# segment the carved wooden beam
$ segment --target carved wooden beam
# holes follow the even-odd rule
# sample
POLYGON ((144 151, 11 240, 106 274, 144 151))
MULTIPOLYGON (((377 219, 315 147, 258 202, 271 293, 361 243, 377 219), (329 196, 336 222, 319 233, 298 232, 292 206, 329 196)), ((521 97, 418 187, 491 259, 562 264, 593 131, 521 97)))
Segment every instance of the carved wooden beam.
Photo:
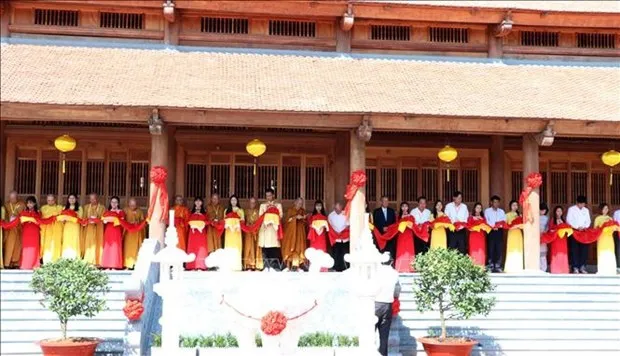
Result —
POLYGON ((175 5, 173 1, 174 0, 166 0, 163 5, 163 15, 166 20, 172 24, 175 20, 175 5))
POLYGON ((372 134, 373 129, 372 124, 372 122, 369 115, 365 115, 361 122, 361 123, 357 129, 357 136, 359 140, 363 142, 367 142, 370 141, 372 134))
POLYGON ((164 126, 164 122, 163 121, 159 115, 159 110, 156 108, 152 110, 152 114, 149 118, 148 120, 149 130, 150 134, 155 135, 161 135, 163 131, 164 126))
POLYGON ((504 37, 511 33, 513 25, 512 16, 513 15, 509 12, 504 18, 501 23, 496 26, 493 33, 495 37, 504 37))
POLYGON ((354 22, 353 6, 349 3, 347 10, 348 11, 343 14, 341 21, 341 29, 346 32, 351 30, 353 26, 354 22))

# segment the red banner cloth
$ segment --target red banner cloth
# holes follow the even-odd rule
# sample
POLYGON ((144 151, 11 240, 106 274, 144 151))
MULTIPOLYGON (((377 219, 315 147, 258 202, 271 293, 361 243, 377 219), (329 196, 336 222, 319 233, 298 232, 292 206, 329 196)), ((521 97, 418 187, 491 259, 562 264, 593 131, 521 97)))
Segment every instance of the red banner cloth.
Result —
POLYGON ((350 213, 350 204, 355 195, 357 191, 365 185, 366 181, 366 176, 365 171, 361 170, 357 170, 351 173, 350 182, 347 186, 345 194, 344 196, 347 201, 347 203, 344 210, 344 214, 348 217, 350 213))
POLYGON ((169 205, 167 188, 166 185, 167 175, 168 173, 166 168, 162 166, 156 166, 151 169, 150 173, 150 177, 151 183, 156 187, 152 191, 150 197, 150 202, 148 211, 147 216, 147 220, 151 220, 154 210, 157 199, 159 196, 160 206, 162 213, 159 221, 166 221, 169 216, 165 213, 167 210, 169 205))
POLYGON ((380 249, 384 249, 387 242, 396 236, 399 232, 401 233, 405 231, 402 229, 411 229, 415 235, 423 241, 427 242, 429 238, 429 234, 428 229, 430 224, 427 222, 423 224, 417 225, 413 216, 408 215, 395 223, 387 227, 386 233, 381 234, 378 229, 375 228, 373 231, 377 244, 380 249), (401 226, 401 223, 405 225, 401 226))

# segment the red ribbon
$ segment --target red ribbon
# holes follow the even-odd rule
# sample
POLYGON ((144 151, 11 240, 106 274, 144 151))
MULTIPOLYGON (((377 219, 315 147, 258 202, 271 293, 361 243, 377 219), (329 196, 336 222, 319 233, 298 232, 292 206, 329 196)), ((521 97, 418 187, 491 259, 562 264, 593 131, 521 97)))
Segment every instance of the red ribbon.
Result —
POLYGON ((394 298, 394 300, 392 304, 392 316, 396 316, 399 314, 400 310, 400 303, 399 298, 394 298))
POLYGON ((429 221, 422 224, 416 224, 413 216, 410 215, 401 219, 395 223, 387 227, 386 233, 381 234, 376 228, 373 230, 373 234, 377 242, 377 244, 380 249, 384 249, 387 242, 396 236, 399 232, 399 226, 401 222, 412 222, 412 230, 414 234, 424 242, 428 242, 429 236, 428 230, 430 225, 429 221))
POLYGON ((346 188, 346 191, 344 196, 347 201, 347 203, 344 210, 344 214, 348 217, 350 212, 350 204, 356 193, 360 189, 366 184, 366 176, 365 171, 361 170, 356 170, 351 174, 350 181, 346 188))
POLYGON ((328 233, 328 235, 331 246, 334 246, 337 240, 341 240, 345 241, 350 239, 350 231, 349 227, 346 228, 340 232, 339 233, 335 231, 331 225, 330 225, 328 233))
POLYGON ((534 221, 534 217, 532 216, 530 202, 529 204, 528 198, 532 191, 542 185, 542 175, 537 172, 533 172, 528 175, 526 181, 526 186, 521 193, 519 200, 519 202, 523 207, 523 211, 525 218, 526 222, 531 223, 534 221))
POLYGON ((150 202, 148 211, 147 216, 147 220, 151 220, 157 199, 159 196, 160 203, 160 207, 162 211, 160 221, 166 221, 168 217, 165 212, 167 211, 169 202, 167 189, 166 184, 167 177, 168 173, 166 168, 161 166, 156 166, 151 168, 150 175, 151 184, 153 184, 155 189, 152 189, 150 197, 150 202))

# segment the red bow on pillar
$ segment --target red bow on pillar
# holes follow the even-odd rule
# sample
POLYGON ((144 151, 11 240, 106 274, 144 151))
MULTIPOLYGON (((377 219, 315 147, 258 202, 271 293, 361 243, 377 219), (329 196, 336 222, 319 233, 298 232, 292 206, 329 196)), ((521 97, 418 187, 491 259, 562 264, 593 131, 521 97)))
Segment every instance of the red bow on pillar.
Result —
POLYGON ((350 204, 355 195, 357 191, 365 185, 366 181, 366 176, 365 171, 361 170, 356 170, 351 174, 350 183, 347 185, 345 194, 344 196, 347 201, 347 204, 344 211, 346 216, 349 216, 350 210, 350 204))
POLYGON ((526 222, 531 223, 535 220, 531 213, 531 207, 528 198, 531 192, 542 185, 542 178, 541 173, 535 172, 528 175, 526 181, 526 186, 523 190, 521 194, 519 199, 519 203, 523 206, 523 211, 526 222))
POLYGON ((147 216, 147 220, 151 220, 157 199, 159 197, 160 206, 162 211, 160 221, 166 221, 168 214, 166 214, 168 207, 169 202, 167 189, 166 185, 167 175, 168 173, 166 168, 162 166, 153 166, 150 172, 150 178, 151 182, 155 187, 155 189, 152 189, 150 196, 150 202, 148 211, 147 216))

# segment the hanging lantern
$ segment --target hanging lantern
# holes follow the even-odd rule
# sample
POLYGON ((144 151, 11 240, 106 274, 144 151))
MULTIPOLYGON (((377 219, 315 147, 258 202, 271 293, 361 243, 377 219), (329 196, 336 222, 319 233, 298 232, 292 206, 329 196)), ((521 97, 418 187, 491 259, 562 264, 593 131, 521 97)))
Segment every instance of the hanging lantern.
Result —
POLYGON ((614 184, 613 183, 613 167, 619 164, 620 164, 620 152, 618 152, 614 150, 610 150, 602 154, 601 159, 604 164, 610 167, 610 185, 614 184))
POLYGON ((65 134, 56 138, 54 142, 54 146, 58 151, 62 152, 62 171, 63 175, 66 171, 65 160, 65 154, 72 151, 76 148, 77 144, 75 139, 70 136, 65 134))
POLYGON ((445 147, 441 149, 438 153, 438 157, 441 161, 446 163, 447 165, 447 181, 450 182, 450 174, 449 163, 453 161, 458 157, 458 153, 457 150, 452 147, 448 145, 445 146, 445 147))
POLYGON ((256 175, 257 167, 257 158, 264 154, 266 151, 266 146, 263 142, 258 139, 254 139, 247 143, 246 147, 246 151, 251 155, 254 157, 254 175, 256 175))

